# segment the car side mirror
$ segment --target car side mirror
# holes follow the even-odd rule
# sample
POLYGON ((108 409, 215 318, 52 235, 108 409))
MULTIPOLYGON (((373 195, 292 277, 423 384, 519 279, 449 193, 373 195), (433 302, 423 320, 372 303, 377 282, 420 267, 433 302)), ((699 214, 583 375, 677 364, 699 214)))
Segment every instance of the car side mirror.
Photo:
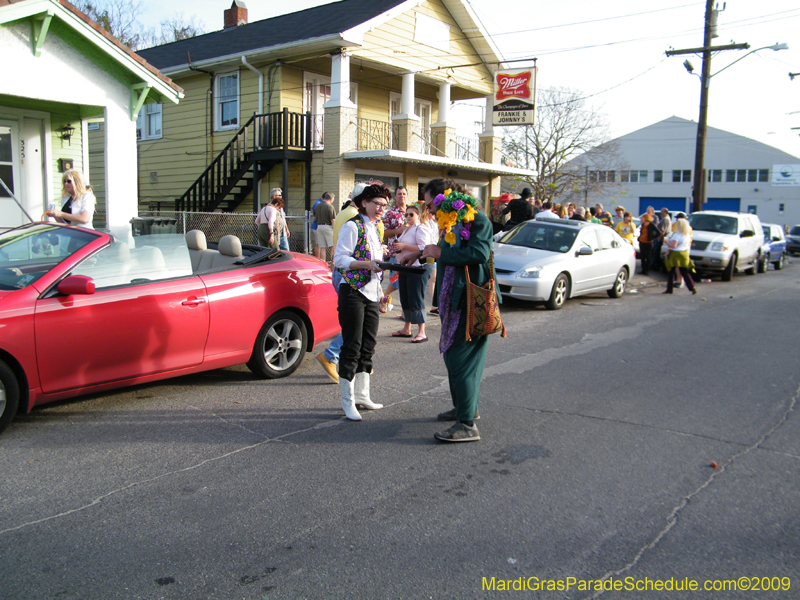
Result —
POLYGON ((71 275, 62 280, 57 287, 57 291, 61 294, 66 296, 75 295, 90 295, 95 293, 95 282, 91 277, 84 275, 71 275))
POLYGON ((741 239, 742 238, 752 237, 755 236, 755 232, 751 230, 743 230, 740 235, 741 239))
POLYGON ((592 255, 593 253, 593 249, 589 247, 584 246, 580 248, 576 254, 576 256, 585 256, 592 255))
POLYGON ((783 240, 778 236, 773 236, 772 239, 773 242, 779 242, 783 240))

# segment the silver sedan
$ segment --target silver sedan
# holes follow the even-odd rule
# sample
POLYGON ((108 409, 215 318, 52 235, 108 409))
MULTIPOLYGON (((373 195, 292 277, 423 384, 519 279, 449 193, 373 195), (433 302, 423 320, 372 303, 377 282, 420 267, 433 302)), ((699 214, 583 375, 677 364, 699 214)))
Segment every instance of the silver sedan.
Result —
POLYGON ((525 222, 505 234, 494 243, 494 261, 498 286, 502 295, 529 301, 545 302, 548 309, 559 310, 567 299, 604 290, 613 298, 621 298, 629 279, 635 272, 635 252, 633 246, 608 227, 585 222, 552 219, 525 222))

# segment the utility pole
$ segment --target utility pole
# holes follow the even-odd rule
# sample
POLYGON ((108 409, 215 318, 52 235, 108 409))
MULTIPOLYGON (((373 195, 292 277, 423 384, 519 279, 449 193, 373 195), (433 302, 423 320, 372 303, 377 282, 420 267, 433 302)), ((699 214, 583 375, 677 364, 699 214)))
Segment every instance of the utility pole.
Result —
POLYGON ((749 44, 733 44, 715 47, 711 46, 714 24, 714 0, 706 0, 704 37, 703 48, 666 51, 667 56, 702 53, 703 57, 702 72, 700 77, 701 81, 701 87, 700 108, 697 133, 693 186, 692 191, 692 212, 702 210, 704 197, 705 180, 704 157, 707 127, 708 100, 711 65, 711 51, 742 49, 749 49, 749 44))

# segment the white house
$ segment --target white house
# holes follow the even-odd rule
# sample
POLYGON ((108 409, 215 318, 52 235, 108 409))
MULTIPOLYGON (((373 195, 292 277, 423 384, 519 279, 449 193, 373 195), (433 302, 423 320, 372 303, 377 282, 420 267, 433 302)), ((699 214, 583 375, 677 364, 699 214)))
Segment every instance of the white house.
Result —
POLYGON ((12 227, 29 221, 27 215, 37 221, 50 203, 61 204, 61 172, 70 164, 87 175, 90 181, 87 130, 93 120, 104 120, 105 149, 103 185, 107 202, 95 216, 95 226, 108 228, 117 235, 128 236, 130 219, 137 214, 137 152, 136 125, 138 114, 145 102, 177 103, 184 94, 180 88, 65 0, 0 0, 0 52, 3 73, 0 79, 0 177, 24 208, 24 212, 0 185, 0 227, 12 227))
MULTIPOLYGON (((762 222, 791 225, 800 223, 800 158, 751 139, 709 126, 707 132, 705 162, 707 182, 704 209, 727 210, 757 213, 762 222)), ((601 202, 605 206, 622 205, 636 215, 642 214, 650 204, 658 211, 661 207, 688 212, 692 210, 692 192, 697 123, 674 116, 616 139, 623 162, 630 168, 617 171, 598 170, 589 165, 589 179, 604 182, 616 181, 621 187, 605 196, 592 196, 589 203, 601 202)))

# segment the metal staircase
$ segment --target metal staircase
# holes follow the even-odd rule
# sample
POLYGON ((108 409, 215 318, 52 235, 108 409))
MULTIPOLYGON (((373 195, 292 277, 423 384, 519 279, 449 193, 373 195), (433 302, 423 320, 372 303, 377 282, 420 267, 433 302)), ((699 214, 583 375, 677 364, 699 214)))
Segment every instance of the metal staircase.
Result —
POLYGON ((280 112, 253 115, 183 195, 175 201, 175 211, 206 212, 233 212, 254 189, 255 176, 259 179, 278 163, 303 161, 310 169, 312 133, 311 129, 312 123, 311 113, 291 113, 285 108, 280 112))

